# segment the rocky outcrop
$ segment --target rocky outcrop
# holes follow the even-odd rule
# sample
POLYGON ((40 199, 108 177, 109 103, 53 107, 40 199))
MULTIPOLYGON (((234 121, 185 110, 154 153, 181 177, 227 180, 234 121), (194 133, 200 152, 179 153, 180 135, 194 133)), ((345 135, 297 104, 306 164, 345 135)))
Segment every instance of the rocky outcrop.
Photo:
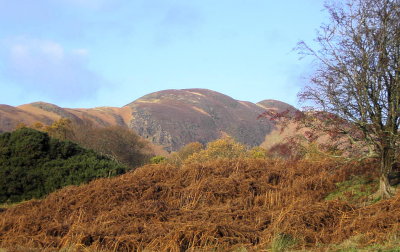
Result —
POLYGON ((196 142, 206 143, 216 139, 224 135, 228 135, 234 138, 238 141, 251 146, 257 146, 263 142, 265 135, 269 133, 274 126, 271 122, 259 120, 258 117, 265 109, 252 103, 239 101, 230 97, 214 91, 202 89, 185 89, 183 90, 167 90, 154 93, 142 97, 126 106, 132 108, 133 114, 132 119, 129 125, 142 136, 149 139, 155 143, 163 145, 169 151, 174 151, 191 142, 196 142))

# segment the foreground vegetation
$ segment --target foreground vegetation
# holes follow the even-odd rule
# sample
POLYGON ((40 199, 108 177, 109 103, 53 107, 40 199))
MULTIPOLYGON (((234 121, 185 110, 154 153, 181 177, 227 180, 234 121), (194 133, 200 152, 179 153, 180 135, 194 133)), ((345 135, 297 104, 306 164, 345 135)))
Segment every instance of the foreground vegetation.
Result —
POLYGON ((56 190, 69 185, 78 185, 92 180, 96 178, 114 176, 126 172, 127 168, 121 165, 107 157, 98 154, 93 151, 85 149, 69 141, 62 141, 49 137, 47 133, 40 132, 29 128, 22 128, 11 133, 4 133, 0 135, 0 203, 8 203, 17 202, 34 198, 40 198, 56 190))
POLYGON ((400 211, 400 194, 390 199, 375 201, 368 197, 376 188, 378 182, 370 179, 375 177, 375 161, 352 162, 313 155, 297 160, 283 160, 260 155, 260 150, 249 150, 231 140, 217 140, 204 149, 197 144, 192 144, 193 154, 188 147, 181 152, 159 163, 142 167, 118 177, 99 179, 83 186, 70 186, 51 194, 43 200, 33 200, 8 208, 0 214, 0 247, 7 249, 42 249, 73 251, 84 248, 88 251, 246 251, 328 250, 337 251, 378 250, 395 251, 399 249, 400 211))

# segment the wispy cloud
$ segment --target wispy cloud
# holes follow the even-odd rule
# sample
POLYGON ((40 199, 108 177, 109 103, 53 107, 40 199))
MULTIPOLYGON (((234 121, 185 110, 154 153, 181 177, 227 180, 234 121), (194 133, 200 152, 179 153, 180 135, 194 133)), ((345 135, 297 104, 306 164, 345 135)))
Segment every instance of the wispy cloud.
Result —
POLYGON ((58 43, 53 41, 28 38, 14 38, 3 41, 2 46, 3 48, 0 54, 0 59, 4 63, 0 70, 3 76, 10 82, 19 87, 26 92, 40 94, 46 97, 65 102, 78 101, 89 98, 94 97, 97 91, 104 83, 101 77, 90 70, 87 66, 88 51, 85 49, 76 49, 68 50, 58 43))
POLYGON ((199 10, 189 5, 174 4, 167 8, 163 18, 161 20, 158 31, 156 35, 156 45, 165 45, 169 44, 172 40, 177 38, 181 39, 186 37, 192 37, 200 26, 203 20, 203 18, 199 10))
POLYGON ((201 19, 200 14, 195 8, 189 6, 181 5, 174 5, 169 8, 164 17, 162 21, 163 24, 169 26, 189 27, 196 26, 198 25, 201 19))
MULTIPOLYGON (((71 4, 75 6, 91 9, 95 9, 95 10, 104 8, 105 7, 109 7, 119 3, 117 2, 120 2, 120 0, 62 0, 60 1, 67 4, 71 4)), ((61 0, 52 0, 53 1, 59 1, 61 0)))

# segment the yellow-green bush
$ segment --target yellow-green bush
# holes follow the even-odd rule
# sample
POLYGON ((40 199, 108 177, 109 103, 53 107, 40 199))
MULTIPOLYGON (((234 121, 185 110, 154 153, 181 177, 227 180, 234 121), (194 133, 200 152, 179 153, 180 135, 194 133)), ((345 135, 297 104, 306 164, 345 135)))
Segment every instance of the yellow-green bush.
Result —
POLYGON ((204 150, 204 145, 198 142, 193 142, 186 145, 176 152, 171 154, 170 158, 168 158, 168 161, 176 165, 179 165, 192 155, 201 151, 204 150))
POLYGON ((248 154, 250 158, 256 158, 256 159, 260 158, 262 159, 267 158, 267 153, 269 152, 265 149, 261 147, 257 146, 255 147, 254 147, 248 151, 248 154))
POLYGON ((192 155, 186 159, 184 163, 201 163, 217 159, 231 159, 236 158, 247 157, 249 154, 245 145, 238 143, 231 138, 222 138, 224 139, 219 139, 212 142, 208 143, 206 149, 200 151, 192 155))
POLYGON ((161 156, 155 156, 151 158, 150 161, 151 164, 159 164, 165 162, 166 158, 167 157, 161 156))

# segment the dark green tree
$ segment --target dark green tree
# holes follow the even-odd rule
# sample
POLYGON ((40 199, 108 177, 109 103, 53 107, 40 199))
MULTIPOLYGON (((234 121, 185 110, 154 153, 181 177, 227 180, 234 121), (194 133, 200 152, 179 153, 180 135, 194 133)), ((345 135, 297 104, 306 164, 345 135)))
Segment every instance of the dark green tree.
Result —
POLYGON ((13 132, 0 134, 0 202, 14 202, 42 197, 58 189, 68 185, 77 185, 87 182, 96 178, 114 176, 126 172, 127 168, 104 156, 98 154, 91 150, 87 150, 74 143, 51 138, 46 133, 27 128, 22 128, 13 132))

